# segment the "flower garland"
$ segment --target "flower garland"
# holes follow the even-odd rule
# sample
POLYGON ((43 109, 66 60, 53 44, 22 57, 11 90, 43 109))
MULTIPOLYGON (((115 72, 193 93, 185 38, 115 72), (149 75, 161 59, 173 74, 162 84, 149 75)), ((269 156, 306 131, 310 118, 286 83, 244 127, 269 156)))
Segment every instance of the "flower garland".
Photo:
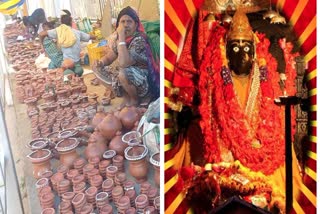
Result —
POLYGON ((228 78, 223 78, 228 75, 227 60, 225 54, 225 44, 223 39, 225 35, 225 29, 221 27, 217 27, 212 30, 212 39, 208 46, 200 68, 199 88, 201 99, 199 110, 202 117, 200 123, 205 140, 205 157, 208 163, 218 162, 222 161, 221 156, 223 150, 231 151, 234 159, 238 160, 245 166, 255 171, 260 171, 267 175, 272 173, 282 165, 284 164, 285 156, 284 121, 284 110, 274 104, 274 100, 281 92, 280 88, 277 83, 276 60, 268 53, 269 41, 264 35, 256 34, 256 49, 257 61, 260 72, 260 87, 254 114, 251 121, 243 111, 238 101, 237 96, 232 83, 228 78), (260 143, 259 149, 252 145, 256 140, 260 143))

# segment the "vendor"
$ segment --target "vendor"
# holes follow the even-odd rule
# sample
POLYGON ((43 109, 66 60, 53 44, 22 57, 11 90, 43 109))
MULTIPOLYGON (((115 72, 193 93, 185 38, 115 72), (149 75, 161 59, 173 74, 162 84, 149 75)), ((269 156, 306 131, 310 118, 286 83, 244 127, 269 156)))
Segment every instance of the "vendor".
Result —
MULTIPOLYGON (((63 55, 62 51, 58 48, 57 49, 57 45, 55 41, 47 36, 43 39, 43 47, 47 56, 49 57, 51 61, 48 66, 48 69, 51 69, 60 68, 62 64, 63 59, 63 55)), ((43 25, 43 29, 47 31, 50 30, 54 29, 54 23, 52 22, 45 22, 43 25)))
POLYGON ((107 72, 105 73, 102 71, 109 71, 108 66, 116 60, 118 60, 119 66, 116 76, 117 76, 116 80, 122 88, 123 88, 125 97, 123 105, 136 105, 149 102, 153 99, 159 97, 158 87, 159 83, 155 78, 158 74, 151 52, 148 42, 137 13, 130 7, 127 7, 121 10, 117 18, 116 31, 109 37, 107 50, 105 56, 100 60, 94 62, 93 69, 97 75, 106 77, 111 74, 107 72))
POLYGON ((74 74, 77 76, 82 76, 83 72, 83 68, 82 68, 80 63, 81 41, 87 42, 91 39, 94 39, 94 36, 90 36, 90 35, 72 28, 71 29, 72 19, 69 15, 61 15, 61 25, 55 29, 42 31, 39 35, 42 41, 46 36, 53 39, 57 39, 57 43, 61 50, 63 54, 63 60, 69 59, 73 61, 74 65, 71 69, 67 69, 64 71, 64 75, 70 74, 74 74))
POLYGON ((42 25, 44 23, 47 21, 46 18, 44 10, 42 8, 38 8, 33 12, 31 16, 24 16, 23 19, 23 23, 27 28, 29 33, 30 33, 34 36, 35 36, 43 30, 42 25))

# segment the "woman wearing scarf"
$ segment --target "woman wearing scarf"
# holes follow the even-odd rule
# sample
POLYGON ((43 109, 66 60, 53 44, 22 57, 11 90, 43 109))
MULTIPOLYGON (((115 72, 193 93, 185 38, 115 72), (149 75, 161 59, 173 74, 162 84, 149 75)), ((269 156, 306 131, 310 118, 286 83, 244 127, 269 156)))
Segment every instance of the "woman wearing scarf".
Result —
POLYGON ((115 74, 116 84, 121 85, 124 91, 125 100, 123 101, 128 105, 136 105, 149 102, 153 99, 159 97, 159 80, 157 77, 159 73, 156 71, 158 66, 154 62, 149 45, 138 16, 134 10, 130 7, 126 7, 120 11, 117 20, 116 27, 116 31, 109 37, 107 49, 105 56, 100 60, 94 62, 93 69, 98 78, 108 81, 107 79, 111 77, 110 71, 111 69, 109 65, 113 63, 117 58, 118 60, 119 68, 115 74))

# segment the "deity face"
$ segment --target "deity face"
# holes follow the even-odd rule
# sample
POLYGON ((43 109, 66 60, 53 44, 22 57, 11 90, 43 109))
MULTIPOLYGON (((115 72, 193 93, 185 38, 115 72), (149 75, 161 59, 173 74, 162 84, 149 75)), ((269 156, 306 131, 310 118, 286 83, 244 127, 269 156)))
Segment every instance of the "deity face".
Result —
POLYGON ((254 46, 252 41, 242 40, 231 40, 227 42, 227 57, 229 61, 229 67, 235 74, 240 75, 249 75, 251 71, 253 63, 254 55, 254 46))

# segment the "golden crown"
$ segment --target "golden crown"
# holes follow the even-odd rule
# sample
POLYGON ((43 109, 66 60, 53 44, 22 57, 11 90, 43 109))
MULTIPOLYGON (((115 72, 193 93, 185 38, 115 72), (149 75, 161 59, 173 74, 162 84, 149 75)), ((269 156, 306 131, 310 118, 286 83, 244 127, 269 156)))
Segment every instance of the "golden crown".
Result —
POLYGON ((232 23, 231 24, 230 29, 227 35, 227 40, 244 40, 253 41, 254 39, 253 32, 249 22, 248 18, 243 10, 239 9, 235 12, 235 13, 232 19, 232 23))

